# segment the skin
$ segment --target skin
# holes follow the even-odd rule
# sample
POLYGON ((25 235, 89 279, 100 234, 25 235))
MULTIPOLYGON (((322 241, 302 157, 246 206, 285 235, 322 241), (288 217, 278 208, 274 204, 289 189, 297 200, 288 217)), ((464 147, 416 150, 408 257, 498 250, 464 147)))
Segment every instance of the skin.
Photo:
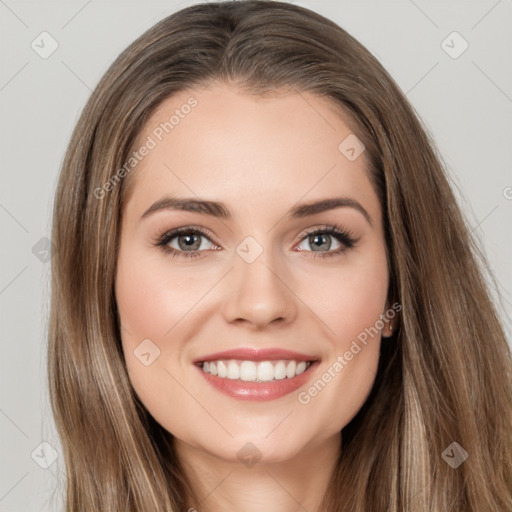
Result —
MULTIPOLYGON (((130 177, 134 185, 122 211, 122 223, 115 292, 122 326, 122 345, 132 386, 152 416, 175 437, 176 450, 201 501, 188 504, 200 510, 296 511, 299 505, 310 512, 318 509, 341 446, 341 429, 354 417, 367 398, 375 379, 382 335, 390 335, 387 324, 307 405, 298 402, 298 393, 305 390, 345 353, 360 333, 374 324, 387 309, 388 273, 380 204, 369 179, 365 154, 350 162, 337 148, 352 131, 327 99, 307 93, 283 90, 270 97, 248 95, 231 85, 216 83, 204 90, 182 91, 163 102, 138 135, 141 145, 156 127, 192 96, 199 102, 144 158, 130 177), (321 360, 305 387, 278 399, 264 402, 242 401, 222 394, 207 383, 191 362, 197 357, 237 347, 267 348, 276 347, 314 355, 321 360), (225 203, 232 214, 232 220, 215 218, 201 213, 163 209, 141 220, 141 216, 153 203, 166 195, 198 197, 225 203), (185 226, 200 226, 213 236, 201 238, 200 257, 189 259, 166 253, 153 242, 166 231, 185 226), (335 223, 360 239, 354 247, 329 258, 317 258, 305 230, 335 223), (284 216, 296 204, 345 195, 359 202, 370 215, 371 225, 356 208, 342 207, 291 221, 284 216), (250 264, 236 253, 236 248, 248 235, 256 239, 264 252, 250 264), (146 367, 133 353, 143 339, 150 339, 160 350, 159 357, 146 367), (250 441, 262 456, 252 468, 241 462, 236 453, 250 441)), ((322 252, 333 251, 344 245, 331 235, 327 236, 322 252)), ((173 248, 187 250, 176 236, 170 244, 173 248)))

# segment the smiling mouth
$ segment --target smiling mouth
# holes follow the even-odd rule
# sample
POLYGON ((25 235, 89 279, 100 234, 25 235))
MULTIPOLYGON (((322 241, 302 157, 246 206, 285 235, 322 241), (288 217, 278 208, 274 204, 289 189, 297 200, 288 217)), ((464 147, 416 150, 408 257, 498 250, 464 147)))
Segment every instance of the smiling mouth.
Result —
POLYGON ((258 383, 292 379, 308 370, 315 361, 300 361, 291 359, 287 360, 275 360, 259 361, 231 359, 225 359, 221 360, 217 360, 198 362, 196 365, 202 368, 203 372, 221 379, 234 380, 241 382, 254 382, 258 383))

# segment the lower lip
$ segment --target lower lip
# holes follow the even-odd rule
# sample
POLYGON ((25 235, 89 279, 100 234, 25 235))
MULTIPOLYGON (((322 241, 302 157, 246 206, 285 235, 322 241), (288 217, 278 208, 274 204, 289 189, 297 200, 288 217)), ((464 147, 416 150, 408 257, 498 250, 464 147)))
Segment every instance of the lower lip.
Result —
POLYGON ((313 361, 308 369, 301 374, 292 378, 287 378, 265 382, 248 382, 236 379, 220 378, 207 373, 198 365, 198 369, 209 384, 211 384, 214 388, 231 397, 241 400, 264 401, 277 399, 295 391, 305 384, 313 374, 314 370, 318 365, 320 361, 313 361))

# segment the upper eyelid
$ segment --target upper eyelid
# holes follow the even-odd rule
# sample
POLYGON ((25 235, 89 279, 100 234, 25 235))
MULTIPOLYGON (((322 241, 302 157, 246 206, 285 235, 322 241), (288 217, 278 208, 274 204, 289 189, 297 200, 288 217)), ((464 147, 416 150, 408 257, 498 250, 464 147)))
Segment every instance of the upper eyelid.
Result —
POLYGON ((211 235, 209 231, 205 228, 201 228, 197 226, 185 226, 187 227, 173 229, 168 231, 163 234, 161 238, 166 238, 173 239, 181 235, 181 234, 185 234, 193 232, 199 234, 199 235, 209 239, 212 243, 216 244, 215 240, 212 239, 216 236, 211 235))

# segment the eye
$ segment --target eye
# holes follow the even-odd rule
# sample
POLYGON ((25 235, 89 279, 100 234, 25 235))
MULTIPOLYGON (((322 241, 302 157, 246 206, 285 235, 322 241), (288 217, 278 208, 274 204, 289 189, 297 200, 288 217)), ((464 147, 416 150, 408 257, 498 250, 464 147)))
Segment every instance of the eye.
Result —
POLYGON ((203 243, 203 239, 210 240, 208 234, 200 228, 194 227, 183 227, 165 233, 156 241, 155 245, 162 248, 163 251, 168 254, 173 254, 173 257, 177 256, 182 257, 196 257, 201 256, 201 252, 209 248, 203 243))
MULTIPOLYGON (((328 225, 321 227, 308 230, 302 238, 302 242, 298 247, 298 251, 312 252, 312 257, 320 257, 324 258, 342 254, 356 245, 358 239, 349 232, 343 229, 333 225, 328 225), (337 242, 340 247, 331 250, 333 237, 337 242), (305 243, 313 249, 309 251, 300 246, 305 243)), ((210 244, 217 249, 219 248, 210 240, 210 235, 201 228, 189 226, 176 229, 165 233, 155 241, 154 245, 159 247, 167 254, 173 254, 173 257, 179 257, 192 258, 201 256, 204 251, 213 248, 207 246, 210 244), (208 243, 203 243, 206 239, 208 243)))
MULTIPOLYGON (((314 228, 307 231, 304 240, 301 245, 305 243, 311 247, 314 254, 311 256, 324 258, 339 255, 354 247, 359 240, 349 232, 343 229, 333 225, 327 225, 320 228, 314 228), (338 242, 339 247, 331 251, 333 238, 338 242)), ((304 251, 299 244, 298 251, 304 251)))

